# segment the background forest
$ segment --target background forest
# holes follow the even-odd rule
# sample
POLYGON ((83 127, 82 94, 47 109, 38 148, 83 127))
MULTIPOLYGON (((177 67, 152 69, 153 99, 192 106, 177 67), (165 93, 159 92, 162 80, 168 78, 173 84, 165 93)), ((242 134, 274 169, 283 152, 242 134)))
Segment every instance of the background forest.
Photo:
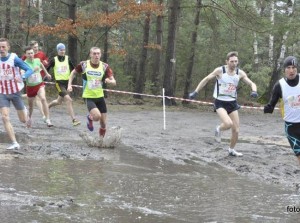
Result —
MULTIPOLYGON (((56 54, 56 44, 63 41, 67 46, 67 53, 72 59, 75 64, 88 58, 89 49, 93 46, 99 46, 102 50, 102 61, 109 63, 113 70, 118 84, 117 89, 141 93, 156 94, 160 95, 163 87, 167 96, 185 97, 196 87, 200 80, 218 66, 224 64, 226 54, 230 51, 239 51, 240 66, 258 86, 259 101, 265 103, 269 98, 273 85, 282 75, 281 65, 284 58, 289 55, 299 56, 299 39, 298 30, 300 15, 299 0, 274 1, 270 0, 132 0, 0 0, 0 26, 1 36, 11 39, 11 51, 21 56, 24 48, 31 40, 38 40, 43 50, 50 58, 56 54)), ((213 83, 209 83, 200 95, 199 100, 212 100, 213 83)), ((241 83, 239 91, 239 101, 249 101, 250 88, 241 83)), ((171 99, 166 104, 172 105, 176 103, 171 99)), ((134 98, 142 98, 138 94, 134 98)))

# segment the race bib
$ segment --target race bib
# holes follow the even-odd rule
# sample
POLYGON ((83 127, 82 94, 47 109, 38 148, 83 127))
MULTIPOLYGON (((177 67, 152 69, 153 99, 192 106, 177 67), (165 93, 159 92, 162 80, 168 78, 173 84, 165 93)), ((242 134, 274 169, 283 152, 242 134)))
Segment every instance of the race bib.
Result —
POLYGON ((0 69, 0 76, 1 80, 6 80, 4 81, 12 80, 13 78, 13 73, 12 69, 8 69, 10 68, 6 69, 0 69))
POLYGON ((42 82, 41 75, 39 73, 35 73, 31 75, 28 79, 28 83, 33 84, 42 82))
POLYGON ((219 89, 219 93, 220 95, 224 95, 234 97, 236 96, 236 86, 234 84, 230 83, 222 83, 221 85, 220 83, 219 89))
POLYGON ((57 74, 62 75, 60 74, 65 74, 67 72, 68 68, 67 66, 61 66, 57 68, 57 74))
POLYGON ((288 96, 287 99, 288 105, 292 108, 296 109, 300 109, 300 95, 291 95, 293 96, 288 96))
POLYGON ((102 88, 102 81, 97 79, 92 79, 94 80, 89 80, 88 83, 88 88, 91 89, 98 89, 102 88))

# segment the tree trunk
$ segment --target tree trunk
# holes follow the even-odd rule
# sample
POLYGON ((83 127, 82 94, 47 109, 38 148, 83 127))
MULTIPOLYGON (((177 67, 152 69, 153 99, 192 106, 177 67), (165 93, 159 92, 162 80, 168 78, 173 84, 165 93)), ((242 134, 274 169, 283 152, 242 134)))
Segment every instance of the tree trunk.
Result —
MULTIPOLYGON (((192 33, 191 43, 190 56, 188 62, 188 64, 186 76, 186 80, 184 89, 184 93, 183 98, 188 98, 189 89, 190 89, 192 73, 193 70, 195 53, 197 37, 198 29, 200 21, 200 12, 202 4, 202 0, 197 0, 196 13, 194 21, 194 29, 192 33)), ((181 103, 186 104, 187 104, 186 100, 181 103)))
MULTIPOLYGON (((150 24, 151 16, 150 12, 148 12, 145 19, 144 28, 143 43, 141 53, 140 61, 139 65, 139 69, 137 79, 135 83, 135 92, 138 93, 143 93, 145 86, 145 78, 147 54, 148 52, 147 47, 146 47, 149 43, 150 24)), ((143 98, 139 95, 135 95, 132 97, 139 99, 143 98)), ((149 3, 153 1, 152 0, 148 0, 149 3)))
MULTIPOLYGON (((152 84, 151 89, 152 94, 157 94, 160 92, 159 87, 159 80, 161 75, 160 72, 162 52, 162 41, 163 35, 162 37, 163 21, 163 15, 162 17, 163 12, 161 12, 161 14, 157 16, 156 21, 156 43, 160 48, 155 49, 154 57, 153 70, 152 74, 151 75, 151 80, 152 84)), ((163 0, 160 0, 159 3, 161 5, 163 4, 163 0)))
POLYGON ((4 31, 4 36, 5 38, 9 38, 10 29, 11 23, 11 2, 10 0, 6 0, 6 14, 5 12, 6 19, 4 31))
MULTIPOLYGON (((108 40, 109 28, 107 25, 105 28, 103 49, 102 56, 102 61, 106 63, 108 63, 108 40)), ((106 0, 104 1, 103 10, 106 15, 108 15, 108 0, 106 0)), ((107 98, 108 96, 108 92, 106 91, 104 91, 104 97, 107 98)), ((107 84, 103 82, 103 89, 106 89, 107 88, 107 84)))
MULTIPOLYGON (((75 37, 71 34, 69 35, 68 36, 68 55, 69 55, 71 59, 74 64, 77 64, 78 59, 77 58, 77 41, 76 37, 75 37)), ((69 17, 73 22, 74 24, 76 21, 76 6, 77 2, 72 0, 69 0, 68 9, 69 13, 69 17)))
MULTIPOLYGON (((68 35, 68 54, 71 60, 75 65, 78 63, 77 44, 77 39, 72 33, 68 35)), ((73 24, 76 22, 76 12, 77 2, 72 0, 69 0, 68 5, 69 18, 71 19, 73 24)), ((75 77, 75 84, 80 84, 82 80, 80 75, 77 75, 76 79, 75 77)), ((79 92, 75 92, 74 91, 75 95, 79 95, 81 93, 79 92)), ((76 29, 75 27, 74 29, 76 29)))
MULTIPOLYGON (((281 75, 280 73, 281 71, 280 67, 285 56, 286 48, 286 44, 285 46, 288 37, 289 31, 286 31, 282 38, 280 51, 278 54, 278 58, 276 62, 274 60, 273 65, 274 63, 272 75, 267 89, 263 96, 262 96, 260 101, 263 102, 264 102, 269 98, 271 97, 272 90, 274 85, 279 79, 281 75)), ((286 11, 287 15, 290 16, 293 14, 294 10, 294 0, 291 0, 286 11)))
POLYGON ((43 2, 44 1, 40 0, 38 2, 39 17, 39 24, 43 23, 43 2))
MULTIPOLYGON (((269 65, 272 65, 273 64, 274 54, 274 36, 273 34, 269 34, 269 65)), ((270 3, 271 4, 270 7, 270 22, 273 27, 274 25, 274 12, 275 4, 272 0, 270 3)))
MULTIPOLYGON (((102 61, 107 63, 108 61, 108 36, 109 28, 107 25, 105 28, 103 49, 102 56, 102 61)), ((108 0, 104 0, 103 10, 106 15, 108 15, 108 0)))
MULTIPOLYGON (((168 29, 167 46, 166 50, 165 69, 163 81, 163 86, 165 89, 165 95, 167 96, 174 97, 174 92, 175 92, 174 88, 175 76, 175 61, 176 63, 175 56, 176 56, 175 51, 175 44, 178 19, 180 11, 180 0, 171 0, 170 2, 168 20, 168 29)), ((166 98, 165 103, 166 101, 166 105, 174 105, 176 104, 174 99, 170 99, 166 98)))

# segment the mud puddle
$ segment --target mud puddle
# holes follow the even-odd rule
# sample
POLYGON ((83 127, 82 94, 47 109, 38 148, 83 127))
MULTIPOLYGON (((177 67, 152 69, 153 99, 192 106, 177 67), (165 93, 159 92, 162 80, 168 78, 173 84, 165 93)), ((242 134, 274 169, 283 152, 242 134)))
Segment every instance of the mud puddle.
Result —
POLYGON ((24 158, 8 154, 3 154, 0 164, 0 214, 1 222, 52 222, 119 222, 125 223, 140 222, 162 222, 166 223, 189 222, 297 222, 300 214, 288 211, 288 207, 299 207, 299 193, 276 186, 265 184, 247 179, 223 168, 214 163, 202 162, 180 165, 161 159, 148 157, 134 152, 131 148, 121 146, 113 150, 105 150, 106 154, 111 153, 100 160, 89 160, 53 159, 41 160, 24 158))

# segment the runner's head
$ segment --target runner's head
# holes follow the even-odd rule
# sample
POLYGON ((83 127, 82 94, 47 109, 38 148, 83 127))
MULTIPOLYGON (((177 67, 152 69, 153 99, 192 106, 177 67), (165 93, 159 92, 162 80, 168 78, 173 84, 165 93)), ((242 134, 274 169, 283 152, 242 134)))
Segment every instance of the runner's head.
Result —
POLYGON ((101 49, 98 47, 92 47, 90 50, 90 54, 91 62, 94 64, 99 64, 101 56, 101 49))
POLYGON ((35 55, 33 48, 30 46, 26 46, 28 47, 25 47, 24 51, 27 59, 32 60, 34 59, 34 53, 35 55))
POLYGON ((37 54, 39 49, 39 45, 37 41, 33 40, 29 42, 31 43, 29 44, 32 49, 33 49, 35 55, 36 54, 37 54))
POLYGON ((230 71, 231 71, 235 70, 238 65, 239 61, 238 60, 238 52, 234 51, 230 52, 229 52, 226 57, 226 63, 230 71))
POLYGON ((64 56, 65 54, 66 47, 65 46, 63 43, 58 43, 60 44, 57 44, 56 48, 59 56, 64 56))
POLYGON ((289 66, 293 66, 297 67, 298 66, 298 62, 296 57, 292 56, 287 56, 289 57, 286 57, 283 63, 283 65, 284 69, 289 66))
POLYGON ((296 57, 292 56, 287 56, 289 57, 286 57, 283 63, 284 72, 287 79, 291 79, 290 80, 295 78, 297 74, 297 70, 298 62, 296 57))
POLYGON ((10 44, 8 39, 4 38, 0 38, 0 53, 1 57, 5 57, 8 56, 8 52, 10 48, 10 44))

